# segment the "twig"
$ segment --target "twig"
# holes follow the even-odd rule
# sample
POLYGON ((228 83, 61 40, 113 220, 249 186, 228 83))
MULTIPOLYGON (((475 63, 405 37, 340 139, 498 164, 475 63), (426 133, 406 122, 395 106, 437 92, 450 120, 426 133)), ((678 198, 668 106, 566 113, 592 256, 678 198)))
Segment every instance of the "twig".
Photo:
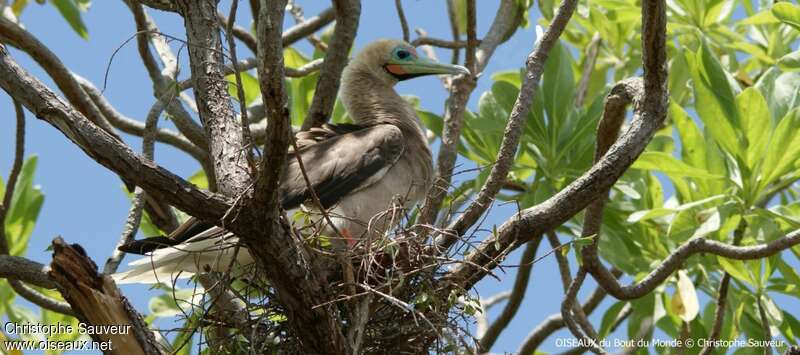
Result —
MULTIPOLYGON (((92 83, 76 74, 73 74, 80 84, 95 103, 111 125, 123 132, 136 136, 143 137, 145 132, 145 124, 137 120, 125 116, 119 112, 114 107, 100 92, 92 83)), ((210 161, 207 152, 203 150, 187 139, 184 135, 179 132, 163 128, 157 128, 156 133, 156 141, 171 145, 187 153, 199 162, 204 166, 210 166, 210 161)))
POLYGON ((329 8, 319 13, 317 16, 310 18, 304 22, 296 25, 283 32, 281 39, 283 47, 288 47, 332 22, 336 17, 338 10, 334 10, 333 8, 329 8))
MULTIPOLYGON (((713 343, 720 338, 722 328, 725 316, 727 304, 727 297, 731 276, 728 272, 724 272, 719 284, 718 293, 716 300, 716 307, 713 325, 708 337, 709 343, 713 343)), ((733 245, 739 245, 744 236, 747 225, 745 221, 741 220, 734 233, 733 245)), ((715 349, 711 345, 707 345, 698 353, 701 355, 706 355, 715 349)))
MULTIPOLYGON (((106 262, 103 272, 109 275, 115 273, 125 254, 125 253, 118 248, 129 243, 133 240, 140 226, 145 198, 145 193, 142 188, 136 187, 133 198, 123 230, 111 255, 106 262)), ((164 101, 158 100, 151 108, 148 113, 145 123, 142 146, 143 156, 147 159, 154 161, 154 145, 158 120, 165 107, 164 101)))
MULTIPOLYGON (((257 41, 255 37, 245 28, 235 24, 235 19, 230 18, 234 16, 226 17, 222 12, 218 12, 218 18, 220 25, 224 27, 227 33, 232 34, 234 38, 238 39, 246 45, 251 52, 256 53, 257 51, 257 41)), ((229 42, 228 46, 232 47, 229 42)))
POLYGON ((524 297, 527 292, 527 288, 534 263, 532 262, 535 256, 542 238, 538 238, 529 242, 526 247, 520 260, 520 268, 518 269, 511 295, 501 313, 493 323, 488 328, 484 334, 480 339, 479 344, 480 351, 489 351, 492 347, 501 333, 508 325, 518 311, 524 297))
MULTIPOLYGON (((320 58, 312 61, 298 68, 284 68, 286 77, 303 77, 319 70, 323 63, 324 59, 320 58)), ((255 58, 246 58, 237 61, 235 65, 229 64, 225 64, 223 74, 228 75, 257 68, 258 60, 255 58)), ((191 79, 189 79, 178 82, 177 87, 181 90, 185 90, 191 88, 193 88, 194 84, 191 79)))
POLYGON ((401 26, 402 32, 403 37, 402 37, 405 42, 410 42, 410 32, 409 27, 402 5, 402 0, 395 0, 395 5, 397 13, 398 18, 401 26))
MULTIPOLYGON (((449 22, 451 30, 452 38, 454 42, 460 40, 460 35, 458 26, 457 15, 455 12, 454 0, 447 0, 446 2, 449 22)), ((451 63, 456 65, 459 61, 459 55, 460 53, 459 48, 453 48, 452 52, 451 63)))
POLYGON ((360 0, 333 0, 334 7, 336 12, 336 23, 320 73, 320 76, 316 84, 314 95, 301 129, 306 130, 320 125, 327 121, 331 114, 336 100, 336 94, 340 86, 341 74, 348 61, 348 53, 354 42, 355 36, 359 23, 361 8, 360 0))
MULTIPOLYGON (((431 46, 443 48, 456 49, 463 48, 467 47, 467 41, 452 41, 441 39, 425 36, 421 36, 410 42, 412 43, 410 44, 416 47, 428 45, 431 46)), ((479 41, 476 43, 480 43, 479 41)))
POLYGON ((486 299, 480 299, 481 310, 475 314, 476 326, 475 337, 478 339, 482 338, 488 328, 488 321, 487 319, 488 311, 496 305, 503 301, 508 300, 512 292, 510 289, 496 294, 486 299))

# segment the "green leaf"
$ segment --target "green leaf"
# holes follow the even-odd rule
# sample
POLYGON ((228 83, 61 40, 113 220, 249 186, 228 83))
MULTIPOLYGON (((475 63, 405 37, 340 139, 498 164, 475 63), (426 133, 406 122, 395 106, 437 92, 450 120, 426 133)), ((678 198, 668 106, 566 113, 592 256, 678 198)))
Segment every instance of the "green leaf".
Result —
POLYGON ((558 132, 558 122, 562 121, 567 119, 567 113, 572 109, 574 100, 574 80, 572 66, 572 59, 567 49, 559 43, 555 45, 546 61, 541 90, 544 100, 544 107, 548 117, 553 128, 551 132, 558 132))
POLYGON ((723 149, 735 156, 740 156, 741 150, 739 135, 735 127, 739 127, 739 120, 735 105, 734 88, 731 84, 732 81, 710 49, 704 41, 696 54, 687 53, 687 59, 690 63, 695 92, 695 108, 699 116, 714 139, 723 149))
POLYGON ((772 122, 767 102, 763 96, 757 89, 750 87, 741 92, 736 98, 736 105, 742 120, 742 124, 747 140, 747 152, 746 156, 747 164, 752 170, 761 161, 764 150, 767 146, 772 126, 772 122))
POLYGON ((800 153, 800 134, 798 134, 800 127, 800 109, 795 109, 788 113, 778 124, 774 131, 765 156, 762 169, 766 177, 761 182, 761 188, 765 187, 772 182, 789 171, 797 160, 800 153))
POLYGON ((733 277, 739 280, 747 283, 751 285, 755 285, 756 283, 753 279, 748 271, 744 262, 740 260, 731 260, 723 257, 717 256, 717 260, 722 268, 729 274, 733 277))
POLYGON ((607 337, 609 333, 620 313, 628 302, 624 301, 619 301, 614 304, 607 309, 602 318, 601 324, 598 335, 598 339, 603 339, 607 337))
POLYGON ((53 4, 76 33, 83 39, 88 39, 88 31, 81 18, 80 9, 73 0, 50 0, 52 4, 53 4))
POLYGON ((787 54, 783 56, 779 59, 777 64, 779 68, 785 71, 800 71, 800 49, 787 54))
POLYGON ((800 30, 800 7, 787 2, 780 2, 773 5, 772 9, 772 13, 776 18, 782 22, 791 26, 797 30, 800 30))
MULTIPOLYGON (((256 99, 261 96, 259 83, 257 78, 247 72, 240 72, 246 105, 249 105, 256 99)), ((238 101, 239 96, 236 82, 236 78, 234 74, 231 74, 225 77, 228 83, 228 91, 231 97, 238 101)))
POLYGON ((660 171, 666 173, 672 173, 684 176, 705 179, 725 179, 725 177, 720 175, 712 174, 704 169, 693 167, 675 158, 671 155, 663 152, 656 152, 646 151, 633 163, 632 168, 645 170, 660 171))
POLYGON ((188 179, 189 182, 195 185, 199 188, 208 190, 207 189, 209 188, 208 180, 204 170, 201 169, 190 177, 188 179))

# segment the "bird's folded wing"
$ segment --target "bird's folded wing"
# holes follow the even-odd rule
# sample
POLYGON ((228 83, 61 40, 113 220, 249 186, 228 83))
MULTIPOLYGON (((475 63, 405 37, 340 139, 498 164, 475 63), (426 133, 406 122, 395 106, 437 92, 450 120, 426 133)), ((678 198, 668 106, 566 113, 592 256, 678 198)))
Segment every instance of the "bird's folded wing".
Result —
POLYGON ((333 136, 327 139, 303 147, 289 156, 280 186, 282 206, 286 209, 294 209, 311 197, 310 188, 314 190, 323 206, 327 208, 339 202, 344 196, 369 186, 380 180, 384 175, 398 160, 405 148, 404 136, 398 127, 391 125, 376 125, 333 136), (308 184, 302 173, 297 158, 298 153, 303 163, 308 179, 308 184))

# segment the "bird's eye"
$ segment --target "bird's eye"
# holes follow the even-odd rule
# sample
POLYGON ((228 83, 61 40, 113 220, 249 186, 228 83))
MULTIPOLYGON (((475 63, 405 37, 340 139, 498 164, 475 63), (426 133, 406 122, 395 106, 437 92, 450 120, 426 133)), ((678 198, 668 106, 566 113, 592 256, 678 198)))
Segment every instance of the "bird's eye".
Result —
POLYGON ((409 58, 411 55, 411 53, 410 52, 406 50, 401 49, 396 52, 396 56, 400 59, 404 60, 409 58))

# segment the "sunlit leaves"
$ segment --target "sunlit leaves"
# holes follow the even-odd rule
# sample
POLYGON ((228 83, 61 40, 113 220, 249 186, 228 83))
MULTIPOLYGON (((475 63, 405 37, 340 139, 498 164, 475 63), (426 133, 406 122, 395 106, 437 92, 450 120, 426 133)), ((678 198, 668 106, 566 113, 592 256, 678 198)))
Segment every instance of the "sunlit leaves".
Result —
MULTIPOLYGON (((252 104, 261 94, 258 79, 254 76, 247 72, 239 72, 242 83, 242 90, 244 94, 245 102, 248 105, 252 104)), ((228 91, 231 97, 238 101, 239 95, 238 89, 236 83, 236 78, 234 74, 231 74, 225 77, 228 83, 228 91)))
POLYGON ((796 5, 786 2, 779 2, 772 6, 772 13, 776 18, 785 23, 791 26, 797 30, 800 30, 800 7, 796 5))

